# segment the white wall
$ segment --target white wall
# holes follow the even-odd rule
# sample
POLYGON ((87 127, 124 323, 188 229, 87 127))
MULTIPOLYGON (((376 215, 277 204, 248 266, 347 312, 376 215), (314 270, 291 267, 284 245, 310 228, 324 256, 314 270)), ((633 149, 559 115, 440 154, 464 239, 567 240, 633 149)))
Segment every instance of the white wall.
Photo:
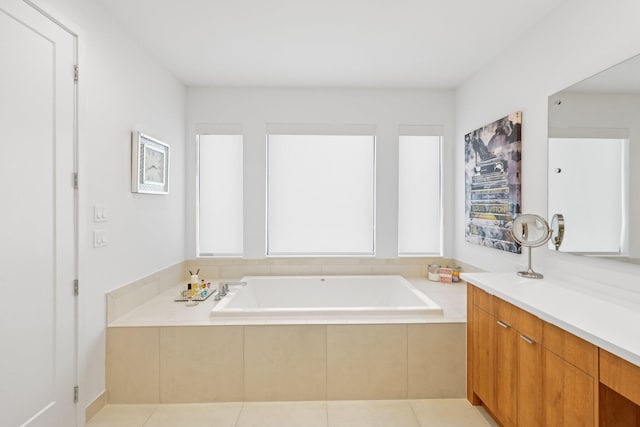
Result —
MULTIPOLYGON (((244 166, 245 258, 265 258, 265 207, 266 123, 339 124, 375 124, 377 131, 377 202, 376 247, 377 257, 388 258, 397 256, 398 129, 403 124, 443 125, 444 129, 444 204, 445 236, 451 236, 452 186, 453 113, 453 92, 444 90, 360 90, 338 89, 269 89, 235 88, 190 88, 187 92, 187 251, 189 258, 196 257, 195 231, 196 127, 205 124, 242 124, 244 136, 245 162, 244 166)), ((451 253, 451 239, 444 238, 444 254, 451 253)))
MULTIPOLYGON (((467 244, 464 240, 464 134, 518 109, 523 112, 522 140, 522 210, 526 213, 535 213, 547 216, 547 96, 640 52, 640 27, 636 22, 640 12, 640 3, 636 0, 618 0, 614 2, 603 2, 599 0, 568 0, 557 8, 521 40, 516 40, 511 47, 495 58, 477 74, 456 90, 456 135, 455 230, 454 257, 487 270, 514 271, 526 263, 525 255, 518 255, 467 244)), ((543 248, 534 249, 533 262, 541 270, 554 271, 600 280, 610 284, 634 286, 630 279, 635 278, 640 270, 635 266, 553 252, 543 248)))
POLYGON ((38 3, 79 34, 80 96, 79 162, 80 166, 80 335, 79 339, 81 399, 81 409, 103 392, 105 387, 105 364, 106 292, 179 262, 185 259, 184 133, 185 89, 176 79, 157 65, 150 56, 132 42, 104 11, 90 1, 72 0, 53 0, 38 3), (170 192, 167 196, 132 194, 130 190, 131 130, 143 131, 171 145, 170 192), (95 228, 107 229, 109 236, 109 246, 97 249, 92 248, 93 232, 95 228), (93 224, 93 205, 105 207, 108 213, 108 223, 93 224))

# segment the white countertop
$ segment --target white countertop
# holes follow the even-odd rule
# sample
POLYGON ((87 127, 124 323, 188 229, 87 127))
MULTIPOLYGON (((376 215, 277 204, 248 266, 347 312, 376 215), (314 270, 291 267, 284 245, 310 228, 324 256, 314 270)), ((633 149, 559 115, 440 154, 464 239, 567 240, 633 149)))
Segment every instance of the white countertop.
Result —
MULTIPOLYGON (((117 319, 109 323, 108 327, 175 326, 237 325, 259 324, 306 324, 351 323, 355 324, 370 323, 408 323, 407 321, 396 321, 378 318, 363 318, 359 316, 354 316, 349 318, 329 319, 316 318, 312 319, 255 318, 250 320, 223 320, 210 317, 210 312, 216 303, 213 296, 195 306, 187 307, 184 302, 175 302, 174 299, 185 285, 181 284, 165 291, 117 319)), ((454 284, 446 284, 434 282, 419 278, 407 278, 417 289, 426 294, 443 309, 443 314, 433 315, 409 323, 462 323, 466 322, 466 285, 462 282, 454 284)))
POLYGON ((560 278, 529 279, 520 277, 514 272, 507 273, 464 273, 460 276, 468 282, 492 294, 535 315, 541 319, 557 326, 640 367, 640 295, 627 292, 603 285, 599 286, 592 282, 560 278))

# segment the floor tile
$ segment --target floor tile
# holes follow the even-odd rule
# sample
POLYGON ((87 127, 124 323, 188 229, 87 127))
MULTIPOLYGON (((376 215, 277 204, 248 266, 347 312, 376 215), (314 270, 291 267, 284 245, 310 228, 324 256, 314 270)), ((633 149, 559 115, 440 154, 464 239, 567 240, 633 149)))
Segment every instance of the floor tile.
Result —
POLYGON ((175 427, 179 426, 198 427, 234 427, 242 407, 242 403, 202 403, 200 404, 172 404, 160 405, 144 425, 144 427, 175 427))
POLYGON ((93 416, 86 425, 88 427, 143 427, 145 423, 156 409, 157 405, 153 404, 111 404, 105 406, 93 416))
POLYGON ((327 403, 323 401, 321 402, 261 402, 245 403, 240 414, 236 427, 281 427, 285 426, 308 427, 327 427, 327 403))
POLYGON ((421 427, 499 427, 480 407, 474 407, 466 399, 426 399, 422 400, 414 400, 410 401, 421 427))
POLYGON ((390 426, 399 427, 419 427, 419 423, 412 409, 411 402, 404 400, 394 400, 390 401, 331 401, 327 402, 328 411, 328 427, 386 427, 390 426))

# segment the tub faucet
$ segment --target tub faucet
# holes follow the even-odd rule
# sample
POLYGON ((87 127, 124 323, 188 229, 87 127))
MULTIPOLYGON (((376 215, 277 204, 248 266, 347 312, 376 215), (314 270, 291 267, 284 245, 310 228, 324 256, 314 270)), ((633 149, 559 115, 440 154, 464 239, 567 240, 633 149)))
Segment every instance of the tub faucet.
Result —
POLYGON ((227 294, 228 290, 228 284, 224 282, 219 282, 218 285, 218 295, 219 297, 223 297, 227 294))

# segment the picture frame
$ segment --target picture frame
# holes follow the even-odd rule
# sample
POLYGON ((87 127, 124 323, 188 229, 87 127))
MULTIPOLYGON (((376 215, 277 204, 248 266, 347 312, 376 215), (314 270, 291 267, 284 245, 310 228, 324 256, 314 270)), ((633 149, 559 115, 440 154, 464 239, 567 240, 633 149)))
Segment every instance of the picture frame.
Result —
POLYGON ((512 222, 521 212, 521 172, 522 112, 515 112, 471 132, 465 135, 465 242, 515 253, 521 253, 521 246, 510 233, 512 222))
POLYGON ((169 194, 169 179, 170 149, 169 145, 157 139, 138 131, 133 131, 132 136, 132 186, 131 191, 135 193, 160 194, 169 194))

